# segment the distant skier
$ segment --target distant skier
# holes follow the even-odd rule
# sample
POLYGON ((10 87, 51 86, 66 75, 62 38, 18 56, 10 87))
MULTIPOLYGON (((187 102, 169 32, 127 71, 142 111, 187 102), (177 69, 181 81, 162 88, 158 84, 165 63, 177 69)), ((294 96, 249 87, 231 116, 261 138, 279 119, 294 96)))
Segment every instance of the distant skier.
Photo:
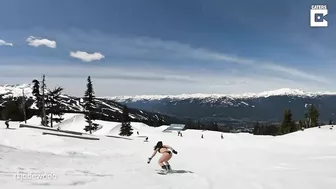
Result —
POLYGON ((150 156, 147 163, 149 164, 154 156, 155 156, 157 152, 161 153, 162 155, 159 160, 158 163, 160 167, 164 170, 171 170, 171 169, 170 165, 168 161, 172 158, 172 152, 175 154, 177 154, 177 150, 176 152, 172 147, 167 145, 163 145, 162 141, 159 141, 154 148, 154 151, 151 157, 150 156), (172 151, 170 151, 171 149, 172 151))
POLYGON ((221 134, 221 139, 224 139, 223 134, 221 134))
POLYGON ((6 129, 9 129, 9 119, 5 121, 6 129))
POLYGON ((203 133, 201 136, 202 140, 204 138, 203 135, 203 133))
POLYGON ((148 142, 148 137, 146 137, 144 142, 148 142))
POLYGON ((139 131, 137 131, 137 135, 139 135, 139 131))

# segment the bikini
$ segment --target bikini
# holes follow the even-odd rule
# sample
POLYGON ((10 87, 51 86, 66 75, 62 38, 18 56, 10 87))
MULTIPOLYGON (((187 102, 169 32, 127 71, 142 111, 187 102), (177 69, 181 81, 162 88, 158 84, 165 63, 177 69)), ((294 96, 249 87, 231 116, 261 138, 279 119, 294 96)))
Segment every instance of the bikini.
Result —
POLYGON ((158 150, 158 152, 162 154, 165 153, 171 154, 171 151, 168 150, 161 153, 160 150, 162 148, 164 148, 168 149, 165 147, 159 147, 158 150))

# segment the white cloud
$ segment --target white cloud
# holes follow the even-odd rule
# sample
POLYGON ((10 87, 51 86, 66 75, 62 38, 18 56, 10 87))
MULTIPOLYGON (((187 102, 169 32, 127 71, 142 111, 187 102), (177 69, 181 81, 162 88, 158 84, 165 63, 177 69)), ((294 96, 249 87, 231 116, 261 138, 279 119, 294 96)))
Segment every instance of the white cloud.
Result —
POLYGON ((0 40, 0 46, 13 46, 13 43, 9 43, 1 39, 0 40))
POLYGON ((56 48, 56 41, 47 39, 39 38, 33 37, 35 36, 31 36, 26 39, 26 40, 28 43, 28 45, 36 47, 43 46, 45 46, 51 48, 56 48))
POLYGON ((79 59, 85 62, 90 62, 96 60, 100 60, 106 57, 102 54, 98 52, 90 53, 92 54, 85 52, 81 51, 77 51, 75 52, 70 52, 70 55, 71 57, 79 59))
POLYGON ((247 58, 243 57, 229 55, 224 53, 220 53, 212 51, 202 48, 194 48, 189 45, 176 42, 172 41, 165 41, 158 39, 144 38, 140 38, 136 40, 136 44, 145 47, 155 49, 161 49, 165 50, 169 53, 174 52, 173 54, 176 56, 195 59, 203 61, 215 61, 230 62, 252 67, 258 69, 262 69, 270 71, 280 72, 292 76, 313 81, 325 83, 329 83, 329 80, 321 76, 313 75, 315 74, 310 73, 287 66, 284 66, 270 62, 262 62, 247 58))
POLYGON ((322 76, 318 76, 311 73, 309 73, 293 68, 286 66, 281 66, 281 65, 269 62, 260 62, 250 59, 243 58, 239 57, 235 57, 217 53, 212 55, 214 59, 226 61, 250 66, 258 68, 272 71, 279 72, 304 79, 306 79, 318 82, 325 83, 330 83, 330 81, 326 78, 322 76))

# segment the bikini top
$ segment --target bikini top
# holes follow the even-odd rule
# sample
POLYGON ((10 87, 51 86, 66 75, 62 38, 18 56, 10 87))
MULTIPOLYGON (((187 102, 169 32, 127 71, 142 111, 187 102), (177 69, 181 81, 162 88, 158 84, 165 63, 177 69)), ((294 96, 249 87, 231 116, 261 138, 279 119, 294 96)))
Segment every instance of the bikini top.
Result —
POLYGON ((161 146, 163 147, 158 147, 157 150, 160 154, 161 152, 160 153, 161 148, 166 148, 167 150, 167 147, 161 146))

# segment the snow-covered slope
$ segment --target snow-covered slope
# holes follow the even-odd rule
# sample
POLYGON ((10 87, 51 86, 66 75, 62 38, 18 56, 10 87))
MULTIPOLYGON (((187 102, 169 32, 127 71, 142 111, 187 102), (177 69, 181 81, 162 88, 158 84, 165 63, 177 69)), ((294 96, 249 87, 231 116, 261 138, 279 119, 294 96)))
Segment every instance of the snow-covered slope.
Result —
MULTIPOLYGON (((33 189, 42 188, 65 189, 82 188, 88 189, 92 188, 145 189, 220 189, 224 188, 237 189, 258 189, 262 188, 273 189, 334 189, 336 185, 336 131, 330 129, 331 126, 309 129, 283 136, 255 136, 248 134, 236 134, 224 133, 224 139, 220 139, 220 133, 207 131, 187 130, 183 132, 183 137, 178 137, 176 133, 165 133, 161 131, 166 127, 153 128, 139 123, 132 123, 133 127, 140 132, 139 136, 135 134, 131 140, 105 137, 109 129, 99 134, 100 140, 94 141, 43 135, 37 130, 18 128, 14 130, 4 129, 4 125, 0 121, 0 188, 9 189, 20 188, 33 189), (159 139, 174 147, 178 152, 170 161, 171 165, 175 172, 167 175, 158 175, 155 170, 160 169, 157 164, 160 154, 155 157, 149 165, 146 160, 153 153, 153 147, 159 139), (34 173, 35 175, 42 174, 50 174, 51 179, 35 179, 21 180, 13 175, 21 176, 34 173), (143 136, 149 136, 149 142, 143 142, 143 136), (204 138, 200 139, 202 133, 204 138)), ((117 123, 104 122, 103 125, 113 129, 117 123)), ((14 128, 19 123, 11 123, 14 128)), ((75 121, 71 124, 81 125, 75 121)))

